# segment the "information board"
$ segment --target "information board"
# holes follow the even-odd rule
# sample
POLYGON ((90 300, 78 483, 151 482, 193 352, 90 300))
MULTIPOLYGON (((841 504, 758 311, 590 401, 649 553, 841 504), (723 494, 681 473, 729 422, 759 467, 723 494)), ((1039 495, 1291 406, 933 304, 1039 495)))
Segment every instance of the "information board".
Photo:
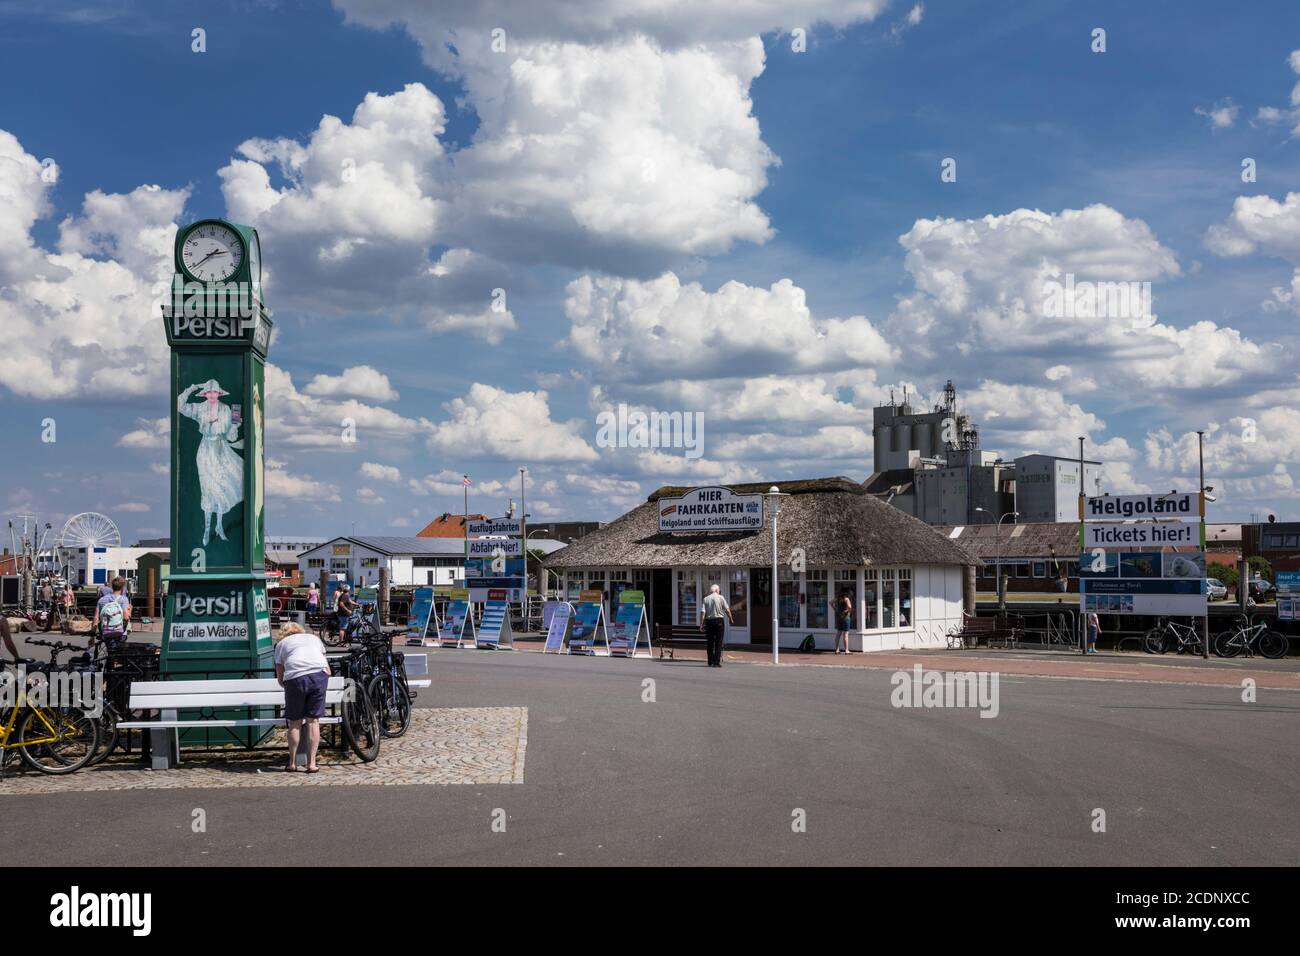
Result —
POLYGON ((644 632, 647 654, 650 649, 650 636, 645 617, 644 596, 642 592, 628 590, 623 592, 622 599, 609 630, 608 646, 610 655, 634 656, 642 634, 644 632))
POLYGON ((1275 577, 1277 615, 1279 620, 1296 620, 1300 612, 1300 571, 1277 571, 1275 577))
MULTIPOLYGON (((542 653, 550 651, 558 653, 562 650, 572 613, 572 606, 567 602, 547 602, 549 609, 549 617, 546 621, 546 638, 542 653)), ((544 609, 544 619, 548 610, 544 609)))
POLYGON ((608 635, 605 627, 603 603, 584 601, 575 606, 567 647, 568 653, 582 653, 595 654, 597 641, 602 641, 605 645, 605 653, 608 653, 608 635))
POLYGON ((509 604, 503 600, 492 600, 485 603, 476 640, 478 647, 491 649, 502 648, 510 648, 512 644, 509 604))
POLYGON ((434 589, 430 587, 415 588, 406 625, 405 644, 410 645, 423 645, 429 638, 432 630, 432 639, 436 641, 440 636, 437 618, 434 608, 434 589))
POLYGON ((450 602, 445 613, 442 631, 439 641, 439 646, 447 646, 450 641, 458 648, 467 644, 475 646, 475 629, 469 601, 457 599, 450 602))

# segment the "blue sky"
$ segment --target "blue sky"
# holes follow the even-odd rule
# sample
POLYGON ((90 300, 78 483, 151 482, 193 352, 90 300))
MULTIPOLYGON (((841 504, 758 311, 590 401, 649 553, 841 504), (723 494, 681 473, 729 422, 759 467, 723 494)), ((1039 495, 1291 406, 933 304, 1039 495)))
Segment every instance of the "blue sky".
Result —
POLYGON ((665 482, 870 474, 870 405, 904 385, 931 400, 949 377, 993 450, 1067 453, 1085 433, 1117 492, 1194 486, 1194 430, 1208 429, 1207 466, 1222 521, 1293 512, 1300 436, 1294 354, 1300 248, 1300 171, 1297 154, 1300 11, 1293 3, 990 3, 805 0, 735 11, 727 4, 452 2, 0 3, 0 248, 0 315, 13 338, 0 375, 6 410, 0 432, 14 456, 5 493, 9 513, 105 510, 130 538, 166 534, 165 349, 147 297, 170 226, 213 214, 258 221, 278 326, 268 407, 271 534, 412 533, 433 515, 460 507, 459 474, 475 477, 472 509, 500 513, 526 466, 535 517, 608 520, 665 482), (1094 281, 1152 281, 1153 313, 1128 322, 1043 319, 1032 314, 1043 269, 1094 281), (704 459, 596 446, 596 415, 619 403, 705 415, 704 459), (357 444, 334 440, 339 414, 361 409, 357 444), (333 180, 340 157, 364 172, 346 188, 333 180), (494 288, 507 291, 508 320, 488 307, 494 288), (32 176, 47 156, 58 165, 57 183, 32 176), (58 421, 58 442, 40 442, 42 419, 58 421), (806 51, 791 50, 794 26, 809 31, 806 51), (957 182, 940 181, 943 159, 956 159, 957 182), (207 52, 191 52, 193 28, 206 30, 207 52), (1241 181, 1244 157, 1256 161, 1257 182, 1241 181), (1090 50, 1095 27, 1106 29, 1106 52, 1090 50), (505 30, 505 50, 490 50, 491 29, 505 30))

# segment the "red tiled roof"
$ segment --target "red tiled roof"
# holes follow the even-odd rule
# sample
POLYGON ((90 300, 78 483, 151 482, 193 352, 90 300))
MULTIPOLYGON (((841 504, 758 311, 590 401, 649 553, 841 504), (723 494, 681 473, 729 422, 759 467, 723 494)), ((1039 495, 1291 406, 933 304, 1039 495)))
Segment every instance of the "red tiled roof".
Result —
MULTIPOLYGON (((431 521, 427 526, 417 533, 416 537, 429 538, 462 538, 466 537, 464 528, 465 516, 459 515, 443 514, 431 521)), ((483 520, 487 516, 482 514, 469 514, 469 520, 483 520)))

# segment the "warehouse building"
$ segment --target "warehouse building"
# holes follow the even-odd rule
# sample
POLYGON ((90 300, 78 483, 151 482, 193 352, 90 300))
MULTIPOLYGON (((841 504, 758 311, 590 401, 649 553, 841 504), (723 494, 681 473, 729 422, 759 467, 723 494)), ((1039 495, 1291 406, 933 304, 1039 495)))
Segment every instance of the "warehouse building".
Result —
POLYGON ((871 496, 856 480, 840 477, 782 482, 778 521, 778 581, 772 582, 771 497, 766 495, 771 483, 731 485, 721 489, 727 496, 763 496, 762 505, 750 499, 763 523, 750 531, 661 531, 662 516, 677 506, 666 501, 709 489, 664 487, 651 494, 645 503, 546 558, 545 567, 560 577, 567 600, 578 600, 583 590, 602 590, 608 615, 616 612, 621 591, 631 588, 645 592, 650 623, 695 626, 702 597, 717 583, 736 617, 726 639, 729 644, 772 644, 773 602, 775 598, 782 647, 796 647, 810 634, 819 648, 833 648, 835 638, 834 601, 847 590, 855 606, 850 645, 856 651, 944 645, 948 632, 959 626, 964 606, 973 610, 973 571, 980 561, 937 530, 871 496))
POLYGON ((377 587, 381 568, 388 571, 390 586, 436 585, 451 586, 456 578, 463 577, 465 562, 465 541, 459 538, 400 536, 341 536, 298 554, 298 566, 302 581, 318 581, 322 571, 359 587, 377 587))

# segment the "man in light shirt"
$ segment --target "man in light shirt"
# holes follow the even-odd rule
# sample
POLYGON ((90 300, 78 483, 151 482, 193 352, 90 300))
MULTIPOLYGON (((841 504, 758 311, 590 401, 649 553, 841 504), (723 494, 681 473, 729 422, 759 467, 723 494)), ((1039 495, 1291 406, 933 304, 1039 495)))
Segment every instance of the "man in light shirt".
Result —
POLYGON ((730 607, 720 593, 720 585, 714 584, 702 603, 700 614, 701 627, 704 629, 707 641, 708 667, 722 667, 722 652, 726 622, 734 623, 730 607))
POLYGON ((317 636, 306 631, 299 625, 291 623, 281 627, 274 652, 276 679, 285 690, 285 713, 288 729, 289 761, 287 770, 295 773, 303 723, 307 725, 307 773, 318 772, 316 759, 320 741, 320 718, 324 715, 330 670, 323 646, 317 636))

